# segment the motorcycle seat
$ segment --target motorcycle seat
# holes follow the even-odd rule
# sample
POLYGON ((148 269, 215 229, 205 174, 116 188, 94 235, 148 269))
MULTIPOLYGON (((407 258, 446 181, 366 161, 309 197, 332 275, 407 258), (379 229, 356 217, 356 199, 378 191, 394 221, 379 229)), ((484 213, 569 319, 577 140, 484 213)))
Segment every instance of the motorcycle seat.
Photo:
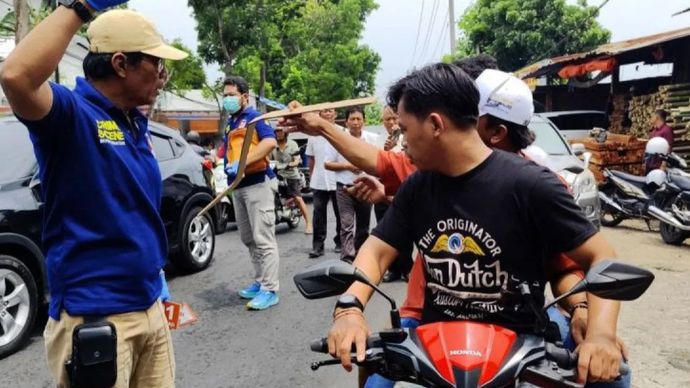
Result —
POLYGON ((638 185, 645 185, 646 183, 646 177, 642 176, 638 176, 619 171, 614 170, 610 170, 611 174, 619 178, 638 185))
POLYGON ((679 187, 683 190, 689 190, 690 192, 690 178, 679 174, 669 174, 670 179, 672 183, 673 183, 679 187))

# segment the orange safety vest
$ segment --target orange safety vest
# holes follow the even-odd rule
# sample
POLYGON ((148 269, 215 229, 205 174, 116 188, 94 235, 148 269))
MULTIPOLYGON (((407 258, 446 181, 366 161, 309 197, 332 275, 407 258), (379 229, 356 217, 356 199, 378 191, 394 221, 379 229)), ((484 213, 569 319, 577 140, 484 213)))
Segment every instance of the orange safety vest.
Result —
MULTIPOLYGON (((247 128, 238 128, 231 131, 229 125, 226 129, 226 133, 228 133, 228 142, 227 159, 229 164, 239 161, 240 155, 247 128)), ((245 171, 245 175, 263 172, 267 170, 269 163, 268 157, 246 166, 245 171)), ((255 130, 253 134, 249 151, 251 153, 259 143, 260 140, 255 130)))

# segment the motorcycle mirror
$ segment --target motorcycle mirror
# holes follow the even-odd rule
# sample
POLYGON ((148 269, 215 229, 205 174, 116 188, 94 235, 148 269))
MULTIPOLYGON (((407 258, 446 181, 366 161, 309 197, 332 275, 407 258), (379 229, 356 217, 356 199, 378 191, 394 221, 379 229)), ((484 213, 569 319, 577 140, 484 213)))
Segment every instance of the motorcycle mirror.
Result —
MULTIPOLYGON (((352 265, 339 260, 329 260, 314 265, 295 275, 293 279, 298 289, 303 296, 308 299, 319 299, 339 295, 345 292, 355 280, 360 280, 359 277, 366 277, 352 265), (360 276, 357 276, 358 272, 360 276)), ((368 279, 363 279, 365 284, 369 283, 368 279)))
POLYGON ((330 260, 314 265, 295 275, 293 279, 300 293, 307 299, 317 299, 340 295, 344 293, 354 281, 358 281, 371 287, 391 304, 391 323, 393 328, 400 328, 400 315, 394 300, 373 283, 370 280, 366 275, 354 266, 339 260, 330 260))
POLYGON ((639 298, 648 288, 654 280, 654 274, 647 270, 631 265, 613 261, 606 260, 589 269, 585 279, 576 284, 571 290, 555 299, 544 307, 544 311, 561 300, 571 295, 581 292, 586 291, 602 298, 621 301, 630 301, 639 298))
POLYGON ((578 157, 584 154, 586 149, 584 144, 580 143, 575 143, 571 146, 575 156, 579 156, 578 157))
POLYGON ((653 273, 644 269, 624 263, 607 260, 590 269, 585 279, 587 291, 602 298, 623 301, 630 301, 638 298, 649 288, 655 277, 653 273))

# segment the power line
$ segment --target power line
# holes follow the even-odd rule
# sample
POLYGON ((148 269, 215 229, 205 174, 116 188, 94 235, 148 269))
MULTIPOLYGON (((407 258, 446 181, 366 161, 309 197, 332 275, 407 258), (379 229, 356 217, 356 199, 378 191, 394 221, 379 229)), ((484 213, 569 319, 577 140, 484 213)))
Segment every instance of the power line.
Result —
POLYGON ((439 48, 441 47, 441 42, 444 41, 444 36, 447 31, 447 29, 449 25, 449 16, 450 10, 449 10, 446 15, 444 24, 440 31, 437 41, 436 46, 433 51, 432 54, 431 61, 438 61, 439 48))
POLYGON ((428 27, 424 45, 422 51, 420 55, 420 59, 423 59, 426 55, 427 50, 430 42, 433 30, 433 27, 435 23, 436 17, 438 13, 439 4, 439 0, 434 0, 434 8, 431 14, 430 18, 430 22, 428 23, 428 27))
POLYGON ((410 67, 412 67, 413 62, 416 55, 421 30, 421 26, 425 7, 425 2, 426 1, 422 0, 421 5, 420 16, 419 18, 417 31, 415 43, 413 53, 411 59, 410 67))

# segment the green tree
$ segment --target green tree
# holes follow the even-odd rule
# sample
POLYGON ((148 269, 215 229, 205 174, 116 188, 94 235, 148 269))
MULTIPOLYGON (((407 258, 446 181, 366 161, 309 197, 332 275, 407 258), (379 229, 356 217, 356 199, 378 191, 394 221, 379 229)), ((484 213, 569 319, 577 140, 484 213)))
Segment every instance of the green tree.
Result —
POLYGON ((578 4, 570 5, 564 0, 479 0, 466 11, 459 24, 462 34, 458 44, 458 57, 472 55, 480 51, 496 57, 500 68, 509 71, 513 71, 544 58, 590 50, 609 41, 612 34, 595 20, 600 11, 598 7, 588 5, 586 0, 578 0, 578 4))
POLYGON ((170 61, 166 64, 171 78, 164 89, 180 94, 192 89, 202 89, 206 82, 206 77, 203 68, 203 63, 201 59, 193 53, 191 49, 185 46, 180 39, 176 39, 171 44, 172 46, 190 54, 190 56, 184 60, 178 61, 170 61))
POLYGON ((381 125, 383 121, 383 106, 378 102, 372 105, 369 105, 364 108, 366 117, 366 125, 381 125))
POLYGON ((257 92, 263 91, 265 96, 285 102, 295 99, 308 103, 319 101, 343 99, 373 92, 376 73, 380 60, 379 56, 367 47, 359 44, 366 16, 377 7, 373 0, 262 0, 258 1, 240 0, 189 0, 197 21, 200 44, 199 51, 201 57, 208 63, 219 63, 226 75, 234 74, 243 75, 257 92))

